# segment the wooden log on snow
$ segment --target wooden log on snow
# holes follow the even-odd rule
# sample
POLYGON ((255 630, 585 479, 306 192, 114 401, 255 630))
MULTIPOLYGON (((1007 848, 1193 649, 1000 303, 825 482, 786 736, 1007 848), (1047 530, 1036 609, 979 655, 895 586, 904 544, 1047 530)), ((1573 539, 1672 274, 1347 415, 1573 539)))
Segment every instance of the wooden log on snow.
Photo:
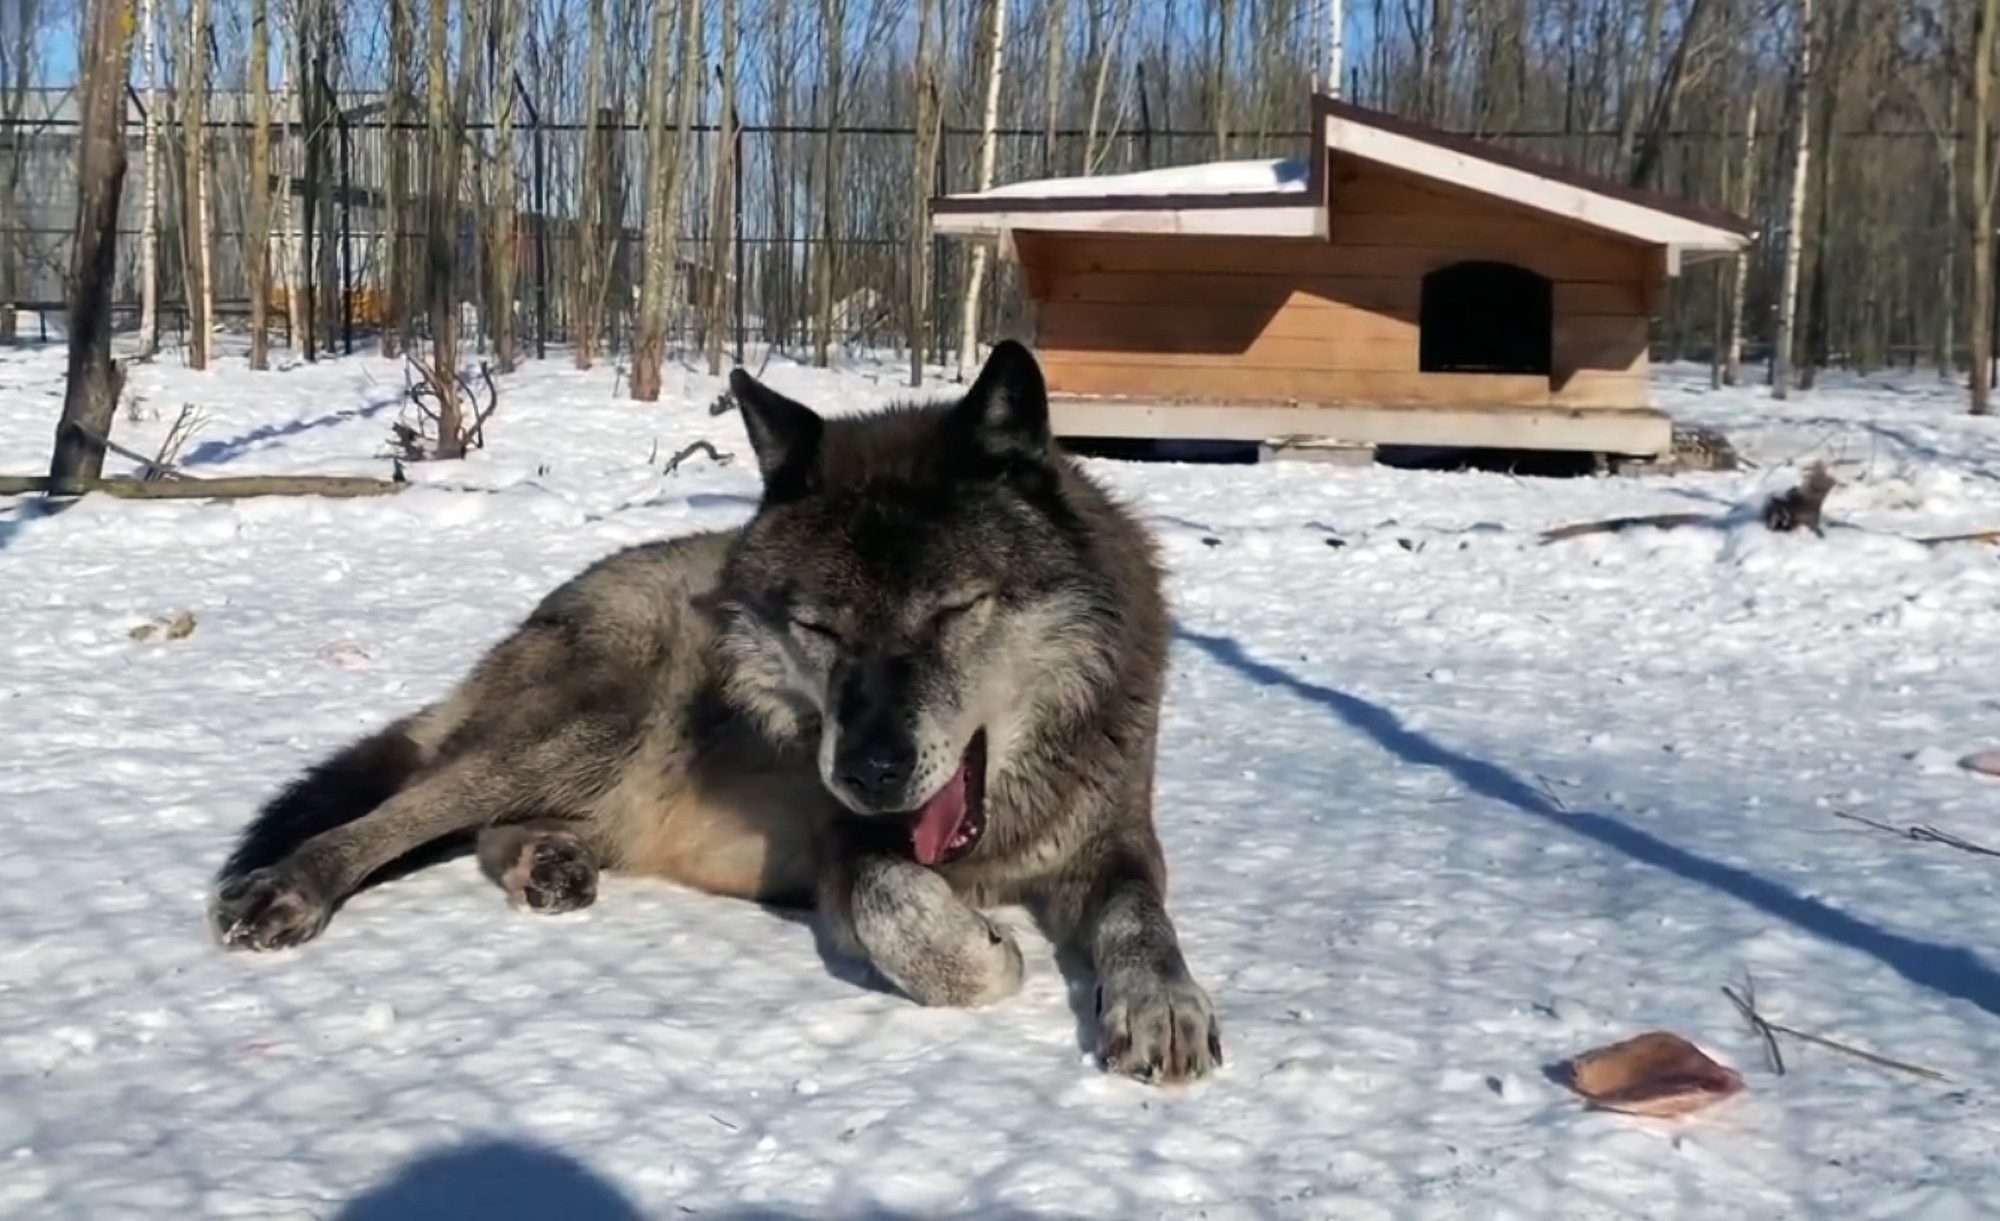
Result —
POLYGON ((197 479, 143 480, 119 478, 54 481, 46 477, 0 476, 0 495, 43 493, 60 496, 80 496, 95 492, 128 499, 231 499, 273 496, 365 497, 397 493, 409 484, 366 477, 298 475, 271 475, 197 479))

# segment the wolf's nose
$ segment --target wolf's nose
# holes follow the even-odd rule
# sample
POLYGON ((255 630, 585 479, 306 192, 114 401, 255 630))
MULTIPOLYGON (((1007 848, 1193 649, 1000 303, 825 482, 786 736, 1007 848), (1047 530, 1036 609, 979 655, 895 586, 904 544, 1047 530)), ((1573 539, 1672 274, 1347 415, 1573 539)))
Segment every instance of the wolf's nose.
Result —
POLYGON ((906 747, 891 743, 877 743, 842 756, 837 767, 838 780, 855 795, 872 806, 886 808, 901 796, 914 768, 914 752, 906 747))

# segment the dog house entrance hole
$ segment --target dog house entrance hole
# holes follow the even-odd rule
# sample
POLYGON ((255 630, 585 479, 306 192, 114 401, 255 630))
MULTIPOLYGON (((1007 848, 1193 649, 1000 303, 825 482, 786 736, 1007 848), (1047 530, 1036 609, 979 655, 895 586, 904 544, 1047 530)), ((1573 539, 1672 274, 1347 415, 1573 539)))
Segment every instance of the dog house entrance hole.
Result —
POLYGON ((1423 277, 1420 304, 1420 372, 1549 375, 1552 362, 1552 281, 1524 267, 1501 262, 1467 260, 1431 272, 1423 277))

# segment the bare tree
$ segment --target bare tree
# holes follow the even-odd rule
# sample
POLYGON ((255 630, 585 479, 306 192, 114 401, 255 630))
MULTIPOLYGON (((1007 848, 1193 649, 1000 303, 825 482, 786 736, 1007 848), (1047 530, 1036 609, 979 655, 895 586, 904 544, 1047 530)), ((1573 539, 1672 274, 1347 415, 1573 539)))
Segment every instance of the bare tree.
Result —
POLYGON ((631 396, 640 401, 658 401, 661 389, 671 291, 676 278, 677 232, 682 173, 696 81, 699 74, 699 7, 695 0, 681 0, 679 17, 680 43, 674 123, 670 130, 664 72, 658 70, 672 49, 672 10, 667 0, 655 0, 653 73, 648 108, 650 209, 645 235, 645 264, 642 281, 640 310, 631 377, 631 396), (669 139, 669 130, 678 132, 674 141, 669 139))
POLYGON ((91 0, 88 10, 78 158, 78 202, 69 273, 70 332, 65 400, 52 451, 50 478, 57 482, 99 478, 124 376, 111 357, 111 315, 118 218, 126 166, 125 135, 125 93, 136 21, 133 0, 91 0))
POLYGON ((1112 37, 1101 44, 1091 93, 1082 172, 1086 175, 1095 174, 1098 160, 1098 131, 1105 93, 1114 56, 1113 49, 1123 38, 1132 10, 1132 0, 1116 0, 1112 37))
POLYGON ((213 325, 206 309, 211 298, 207 281, 212 262, 208 250, 211 238, 207 205, 206 108, 208 89, 208 0, 189 0, 185 42, 187 67, 181 88, 184 184, 182 220, 185 294, 189 328, 188 367, 199 370, 207 367, 213 325))
POLYGON ((726 312, 731 298, 727 266, 731 234, 736 218, 736 182, 743 169, 736 162, 738 25, 737 0, 722 0, 721 118, 718 124, 718 151, 712 185, 713 200, 710 251, 710 287, 707 344, 708 369, 711 376, 721 375, 726 312))
POLYGON ((1812 0, 1797 0, 1797 55, 1791 87, 1790 119, 1793 125, 1792 158, 1788 179, 1785 236, 1772 369, 1772 397, 1788 398, 1792 376, 1794 329, 1796 317, 1811 138, 1811 100, 1813 20, 1812 0))
POLYGON ((1213 0, 1212 10, 1216 18, 1216 34, 1211 71, 1210 97, 1215 131, 1216 149, 1215 156, 1219 159, 1228 157, 1230 123, 1231 119, 1227 68, 1232 27, 1235 16, 1235 0, 1213 0))
MULTIPOLYGON (((141 351, 149 357, 157 352, 159 334, 158 303, 159 191, 158 187, 159 127, 157 17, 154 0, 144 0, 141 10, 143 63, 145 80, 140 275, 141 300, 140 343, 141 351)), ((23 0, 30 5, 37 0, 23 0)))
POLYGON ((496 154, 493 164, 493 216, 490 270, 495 363, 500 373, 512 372, 516 362, 516 313, 515 308, 518 220, 517 154, 515 124, 521 41, 520 0, 490 0, 496 12, 497 65, 489 86, 495 113, 496 154))
POLYGON ((1042 174, 1052 177, 1056 172, 1056 142, 1064 90, 1068 83, 1062 78, 1067 39, 1067 0, 1047 0, 1047 12, 1044 24, 1046 45, 1043 84, 1045 123, 1042 151, 1042 174))
POLYGON ((835 318, 835 243, 840 235, 843 194, 840 184, 840 126, 842 118, 843 50, 845 39, 845 0, 823 0, 823 43, 825 70, 821 90, 824 106, 820 184, 822 231, 814 252, 814 331, 815 365, 823 368, 829 366, 835 318))
POLYGON ((1337 98, 1341 96, 1344 67, 1345 49, 1344 24, 1345 20, 1343 0, 1326 0, 1327 14, 1327 69, 1325 91, 1330 95, 1337 98))
MULTIPOLYGON (((426 278, 431 346, 431 378, 436 388, 438 433, 435 456, 444 460, 464 457, 465 430, 457 384, 457 305, 454 240, 459 216, 459 151, 448 86, 450 0, 430 0, 427 57, 428 214, 426 225, 426 278)), ((468 22, 473 18, 469 8, 463 17, 468 22)))
POLYGON ((910 386, 921 387, 928 320, 931 237, 927 202, 935 179, 942 110, 939 73, 935 50, 932 0, 917 0, 919 27, 913 78, 913 104, 916 126, 912 175, 912 210, 910 220, 910 248, 909 318, 910 386))
MULTIPOLYGON (((977 189, 984 192, 993 186, 1000 94, 1005 43, 1005 0, 986 0, 985 27, 981 42, 981 53, 985 74, 985 98, 979 147, 977 189)), ((984 243, 974 246, 961 309, 959 364, 959 380, 969 382, 975 373, 980 300, 989 252, 984 243)))
POLYGON ((1975 415, 1989 414, 1993 354, 1992 335, 1994 296, 1993 237, 1996 185, 2000 185, 2000 176, 1992 162, 1992 87, 1996 40, 2000 40, 2000 0, 1982 0, 1974 28, 1974 62, 1971 87, 1971 181, 1974 194, 1970 305, 1970 412, 1975 415))
MULTIPOLYGON (((1750 252, 1746 250, 1733 258, 1732 288, 1729 294, 1725 363, 1723 373, 1723 383, 1734 386, 1740 383, 1743 341, 1744 301, 1748 285, 1750 252)), ((1749 98, 1744 121, 1744 145, 1739 172, 1737 210, 1740 215, 1749 216, 1754 202, 1757 169, 1756 150, 1758 103, 1754 88, 1749 98)))
POLYGON ((269 56, 268 0, 251 0, 251 45, 248 71, 253 99, 250 166, 250 223, 244 263, 250 296, 250 368, 265 371, 269 365, 268 305, 270 261, 269 248, 271 225, 271 174, 270 137, 271 105, 268 70, 269 56))
POLYGON ((389 92, 385 102, 386 181, 383 237, 386 247, 386 276, 380 350, 385 357, 396 358, 406 349, 410 335, 410 283, 407 210, 410 193, 409 156, 403 125, 409 121, 413 35, 410 0, 389 0, 389 92))
POLYGON ((607 56, 606 3, 590 3, 585 72, 584 115, 589 126, 585 136, 578 208, 577 267, 571 313, 574 343, 574 365, 579 370, 589 370, 594 362, 604 305, 605 267, 598 225, 607 205, 605 187, 610 133, 604 130, 603 102, 607 56))

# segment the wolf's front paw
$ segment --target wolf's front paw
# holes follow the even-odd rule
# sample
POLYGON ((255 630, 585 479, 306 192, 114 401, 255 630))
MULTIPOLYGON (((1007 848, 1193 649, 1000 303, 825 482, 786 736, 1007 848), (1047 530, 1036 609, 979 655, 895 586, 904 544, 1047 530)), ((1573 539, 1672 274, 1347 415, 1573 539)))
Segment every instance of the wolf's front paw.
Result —
POLYGON ((271 866, 230 879, 222 884, 211 902, 209 915, 211 927, 223 948, 265 951, 300 945, 318 935, 330 918, 332 906, 311 884, 282 866, 271 866))
POLYGON ((1098 1002, 1100 1025, 1098 1057, 1101 1067, 1156 1084, 1178 1083, 1199 1078, 1224 1063, 1218 1024, 1208 994, 1189 977, 1144 976, 1099 988, 1098 1002))

